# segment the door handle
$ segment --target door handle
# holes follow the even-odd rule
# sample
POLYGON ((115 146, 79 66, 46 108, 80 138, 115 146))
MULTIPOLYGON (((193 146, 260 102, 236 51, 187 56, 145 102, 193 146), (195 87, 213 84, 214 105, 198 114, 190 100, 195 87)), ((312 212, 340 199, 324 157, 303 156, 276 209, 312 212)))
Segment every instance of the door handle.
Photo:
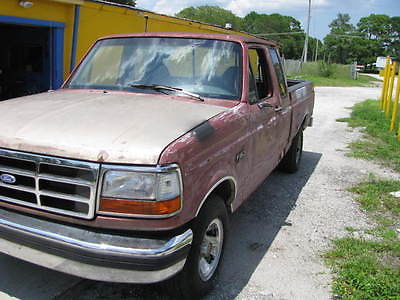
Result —
POLYGON ((257 105, 260 109, 267 108, 272 108, 275 112, 279 112, 283 110, 283 107, 281 106, 275 106, 270 103, 266 102, 260 102, 262 103, 258 103, 257 105))
POLYGON ((261 109, 269 107, 267 108, 273 108, 275 107, 271 104, 267 102, 261 102, 256 105, 261 109))

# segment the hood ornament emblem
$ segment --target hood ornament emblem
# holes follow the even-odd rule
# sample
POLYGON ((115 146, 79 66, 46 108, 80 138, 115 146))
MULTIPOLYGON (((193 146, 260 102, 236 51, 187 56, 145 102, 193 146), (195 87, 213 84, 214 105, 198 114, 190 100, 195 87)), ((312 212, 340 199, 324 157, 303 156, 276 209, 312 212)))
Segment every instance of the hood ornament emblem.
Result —
POLYGON ((12 175, 8 174, 1 174, 0 177, 0 182, 2 182, 8 184, 14 184, 16 181, 16 177, 12 175))

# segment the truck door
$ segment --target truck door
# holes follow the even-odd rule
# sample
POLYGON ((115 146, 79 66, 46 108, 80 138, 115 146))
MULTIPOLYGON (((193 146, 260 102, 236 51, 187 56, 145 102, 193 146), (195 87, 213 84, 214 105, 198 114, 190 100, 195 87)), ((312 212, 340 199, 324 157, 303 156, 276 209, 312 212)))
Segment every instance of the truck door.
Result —
POLYGON ((279 159, 281 150, 276 141, 277 113, 274 108, 279 106, 279 97, 273 90, 272 82, 267 63, 266 49, 262 46, 249 47, 248 56, 249 62, 248 67, 249 79, 249 104, 250 120, 251 142, 251 151, 250 156, 252 173, 248 187, 253 189, 262 182, 265 178, 275 167, 279 159))
MULTIPOLYGON (((275 76, 271 77, 276 81, 272 84, 275 86, 274 90, 279 98, 279 106, 276 107, 275 110, 277 114, 276 131, 277 132, 276 141, 278 147, 281 151, 289 147, 289 136, 291 129, 292 112, 292 108, 287 86, 287 82, 286 78, 278 51, 274 48, 268 48, 269 53, 271 62, 270 63, 273 69, 271 74, 275 73, 275 76)), ((281 156, 284 154, 282 151, 281 156)))

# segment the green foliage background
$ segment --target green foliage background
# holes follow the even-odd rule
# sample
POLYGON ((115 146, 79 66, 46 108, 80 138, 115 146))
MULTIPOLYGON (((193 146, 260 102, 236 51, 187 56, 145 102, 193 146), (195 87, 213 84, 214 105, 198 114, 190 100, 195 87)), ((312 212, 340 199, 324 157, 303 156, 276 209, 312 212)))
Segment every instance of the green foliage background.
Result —
MULTIPOLYGON (((211 24, 215 24, 220 26, 224 26, 228 23, 232 24, 232 28, 236 30, 248 32, 254 34, 265 35, 266 39, 271 39, 280 42, 283 46, 283 52, 286 58, 290 58, 297 59, 301 57, 304 43, 305 34, 301 26, 300 21, 292 17, 279 14, 262 14, 252 11, 243 18, 240 18, 230 11, 216 6, 199 6, 186 8, 179 12, 176 16, 195 20, 211 24), (283 35, 274 35, 274 33, 288 33, 283 35)), ((317 40, 310 37, 310 48, 308 53, 308 57, 312 57, 317 40)))
POLYGON ((112 2, 118 4, 131 5, 129 6, 135 7, 136 5, 136 0, 107 0, 108 2, 112 2))
POLYGON ((328 61, 344 64, 356 61, 360 64, 367 64, 375 62, 377 56, 388 56, 396 57, 400 55, 400 17, 390 17, 386 15, 378 14, 372 14, 366 17, 361 18, 356 27, 350 24, 350 15, 339 13, 329 26, 331 30, 329 34, 324 38, 325 52, 328 61))
MULTIPOLYGON (((356 61, 360 64, 369 64, 375 62, 377 56, 384 56, 388 55, 396 57, 400 55, 400 16, 390 17, 386 15, 374 14, 361 18, 355 27, 351 22, 351 16, 345 13, 339 13, 329 26, 331 31, 324 39, 324 43, 314 38, 310 37, 307 56, 311 60, 315 59, 317 41, 319 44, 317 57, 331 63, 347 64, 356 61)), ((253 11, 247 14, 244 18, 240 18, 230 11, 216 6, 206 6, 188 7, 179 12, 176 16, 222 26, 228 23, 232 24, 233 29, 247 32, 280 42, 283 46, 282 50, 286 58, 293 59, 300 59, 302 54, 305 34, 300 22, 295 18, 278 14, 261 14, 253 11)))

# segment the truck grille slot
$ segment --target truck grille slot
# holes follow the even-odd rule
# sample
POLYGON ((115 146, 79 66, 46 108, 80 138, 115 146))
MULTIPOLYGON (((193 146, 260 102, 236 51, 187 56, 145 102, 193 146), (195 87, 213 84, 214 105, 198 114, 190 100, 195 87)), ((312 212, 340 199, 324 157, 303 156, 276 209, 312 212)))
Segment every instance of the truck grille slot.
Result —
POLYGON ((36 197, 35 193, 28 192, 0 186, 0 199, 5 198, 10 200, 15 199, 24 202, 32 203, 36 204, 36 197))
POLYGON ((39 169, 40 174, 52 176, 52 175, 57 176, 73 179, 76 179, 91 182, 95 181, 96 179, 94 176, 95 174, 89 170, 72 168, 68 167, 53 165, 52 165, 41 163, 40 166, 40 171, 39 169))
POLYGON ((100 164, 25 153, 21 152, 0 149, 0 175, 5 175, 5 179, 0 180, 0 201, 10 202, 56 213, 90 219, 94 217, 96 192, 100 164))
POLYGON ((43 191, 47 191, 66 194, 74 196, 74 195, 79 196, 88 200, 90 199, 90 187, 86 186, 79 185, 59 182, 47 180, 40 179, 39 182, 39 190, 43 191))
POLYGON ((65 210, 73 211, 78 212, 84 214, 88 214, 89 210, 89 205, 85 203, 76 202, 67 200, 66 199, 58 198, 47 196, 41 196, 41 204, 44 206, 51 208, 65 210))
POLYGON ((24 160, 20 160, 7 157, 1 157, 0 155, 0 167, 3 167, 8 168, 6 167, 12 168, 17 170, 26 171, 35 172, 36 168, 36 166, 34 162, 24 160))
MULTIPOLYGON (((30 188, 35 189, 35 181, 33 177, 25 176, 16 174, 11 172, 7 172, 7 174, 13 175, 16 179, 16 183, 10 185, 14 186, 18 186, 30 188)), ((1 166, 0 169, 1 170, 1 166)), ((0 171, 1 172, 3 171, 0 171)))

